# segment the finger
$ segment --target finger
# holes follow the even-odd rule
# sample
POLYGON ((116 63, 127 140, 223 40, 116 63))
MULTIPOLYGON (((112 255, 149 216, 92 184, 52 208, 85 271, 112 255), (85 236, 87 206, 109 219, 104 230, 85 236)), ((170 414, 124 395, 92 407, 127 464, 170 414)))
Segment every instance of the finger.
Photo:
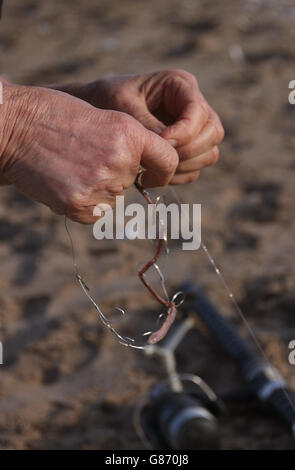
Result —
POLYGON ((84 207, 83 210, 70 207, 65 207, 62 205, 60 205, 55 207, 51 206, 50 207, 53 213, 64 216, 73 221, 76 222, 84 224, 89 224, 94 223, 95 219, 93 216, 93 210, 95 206, 84 207))
POLYGON ((209 114, 208 106, 197 86, 197 84, 193 85, 181 79, 178 91, 175 97, 177 101, 176 105, 179 110, 179 112, 176 117, 176 122, 164 130, 161 136, 167 140, 171 141, 171 144, 176 147, 184 145, 191 140, 193 136, 199 133, 207 121, 209 114))
POLYGON ((191 172, 180 174, 175 174, 170 183, 171 185, 175 185, 186 184, 196 181, 199 177, 200 175, 200 171, 193 171, 195 172, 191 172))
POLYGON ((84 224, 93 224, 107 213, 111 211, 116 207, 114 202, 111 204, 110 202, 106 203, 99 202, 98 204, 89 205, 79 209, 74 210, 70 210, 66 212, 66 216, 70 219, 77 222, 84 224))
POLYGON ((218 161, 219 157, 219 150, 217 146, 215 146, 208 151, 192 159, 186 160, 180 162, 177 168, 176 173, 184 173, 199 170, 206 167, 210 166, 214 164, 218 161))
POLYGON ((208 151, 213 147, 221 142, 224 136, 224 131, 220 121, 216 113, 212 110, 210 110, 209 118, 207 122, 197 137, 187 144, 181 147, 177 148, 178 153, 181 160, 186 160, 195 157, 204 153, 208 151))
POLYGON ((94 224, 96 220, 100 217, 94 216, 93 217, 93 213, 94 205, 93 208, 87 208, 83 211, 71 212, 69 212, 66 217, 73 221, 78 223, 87 225, 94 224))
POLYGON ((146 131, 146 137, 145 144, 141 159, 141 164, 146 170, 143 175, 142 180, 143 187, 149 187, 164 186, 168 184, 172 178, 179 162, 178 155, 175 149, 170 144, 153 132, 146 131))
POLYGON ((59 211, 55 210, 53 211, 60 214, 64 214, 71 220, 84 224, 93 224, 97 220, 104 216, 107 212, 111 212, 117 208, 117 205, 123 203, 122 198, 118 200, 118 196, 123 196, 124 192, 116 189, 115 184, 111 191, 109 190, 103 191, 97 190, 92 191, 87 200, 82 203, 76 201, 65 207, 61 207, 59 211))
POLYGON ((158 134, 161 134, 166 127, 165 124, 155 117, 149 110, 146 103, 143 99, 139 98, 134 100, 130 103, 126 103, 124 107, 124 112, 125 112, 131 115, 141 123, 145 128, 158 134))

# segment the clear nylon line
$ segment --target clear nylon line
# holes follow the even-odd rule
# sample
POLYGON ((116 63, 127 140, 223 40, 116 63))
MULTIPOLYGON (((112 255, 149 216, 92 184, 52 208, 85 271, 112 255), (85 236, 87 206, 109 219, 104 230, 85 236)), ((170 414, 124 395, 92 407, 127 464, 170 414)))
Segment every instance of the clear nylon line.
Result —
MULTIPOLYGON (((257 349, 264 359, 274 374, 276 373, 274 366, 270 362, 256 334, 249 323, 224 277, 205 243, 201 240, 201 247, 229 298, 234 308, 234 310, 245 326, 251 337, 257 349)), ((113 321, 109 320, 102 312, 90 294, 88 288, 78 271, 78 268, 76 260, 76 255, 72 238, 67 223, 67 218, 65 217, 64 221, 66 230, 70 241, 71 251, 73 263, 75 270, 75 276, 79 283, 82 289, 97 311, 103 324, 114 334, 122 345, 136 349, 144 350, 146 346, 142 346, 133 344, 134 339, 119 334, 112 325, 113 321)), ((159 265, 153 264, 160 277, 163 290, 168 298, 168 294, 165 287, 165 278, 158 266, 159 265)), ((293 410, 295 411, 295 407, 286 389, 282 387, 283 392, 293 410)), ((170 190, 174 196, 178 204, 181 205, 181 201, 177 193, 174 188, 170 187, 170 190)), ((125 313, 123 309, 117 307, 116 309, 122 313, 122 317, 124 317, 125 313)), ((146 332, 145 335, 151 332, 146 332)))
MULTIPOLYGON (((201 247, 206 256, 213 268, 217 276, 228 296, 232 304, 237 315, 241 319, 252 338, 257 349, 264 359, 272 371, 274 375, 276 375, 276 371, 274 367, 270 362, 256 334, 249 323, 245 316, 234 295, 220 270, 217 265, 213 257, 207 247, 205 243, 201 240, 201 247)), ((282 390, 290 405, 295 412, 295 406, 290 397, 286 389, 282 387, 282 390)), ((170 187, 170 189, 178 203, 180 206, 181 202, 179 196, 174 188, 170 187)))

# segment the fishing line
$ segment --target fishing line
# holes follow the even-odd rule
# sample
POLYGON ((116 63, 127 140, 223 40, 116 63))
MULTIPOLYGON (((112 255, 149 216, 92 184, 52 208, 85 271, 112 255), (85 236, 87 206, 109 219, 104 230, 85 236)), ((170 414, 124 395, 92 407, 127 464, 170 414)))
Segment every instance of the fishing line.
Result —
MULTIPOLYGON (((229 286, 219 268, 207 246, 202 240, 201 242, 201 247, 206 256, 213 268, 220 282, 228 296, 231 302, 238 317, 241 319, 250 335, 257 349, 269 366, 273 374, 276 375, 276 370, 270 362, 256 334, 249 323, 244 314, 241 308, 229 286)), ((295 411, 295 406, 288 393, 285 388, 281 387, 286 398, 294 411, 295 411)), ((181 205, 181 201, 175 189, 170 186, 170 190, 173 194, 179 205, 181 205)))
MULTIPOLYGON (((84 292, 98 313, 102 322, 117 338, 120 344, 136 349, 144 350, 147 345, 136 345, 134 339, 120 334, 112 325, 115 321, 119 321, 125 316, 125 312, 121 307, 116 307, 116 310, 120 312, 122 316, 119 320, 111 320, 106 317, 101 310, 90 294, 89 289, 79 272, 76 257, 76 253, 73 241, 67 222, 66 215, 64 219, 65 226, 70 242, 71 252, 73 263, 75 270, 75 277, 84 292)), ((222 286, 230 300, 236 314, 245 326, 261 356, 262 356, 269 366, 271 371, 275 375, 276 371, 270 362, 256 334, 247 319, 221 271, 206 244, 202 240, 200 246, 218 278, 222 286)), ((160 278, 162 287, 166 298, 169 299, 165 284, 165 278, 157 263, 152 263, 160 278)), ((281 387, 285 396, 293 410, 295 411, 295 406, 285 388, 281 387)), ((170 186, 170 190, 180 207, 181 205, 181 201, 175 189, 170 186)), ((146 336, 154 332, 144 332, 142 336, 146 336)), ((174 295, 173 300, 174 300, 176 296, 183 293, 178 293, 174 295)))
POLYGON ((120 307, 114 308, 121 313, 121 318, 119 319, 112 320, 105 316, 93 298, 90 294, 90 289, 84 281, 79 271, 78 266, 76 260, 76 254, 73 239, 70 232, 67 222, 67 218, 65 215, 64 220, 65 228, 70 241, 71 250, 72 258, 75 270, 75 277, 78 282, 84 293, 90 301, 99 315, 101 321, 111 332, 118 340, 120 344, 129 347, 136 349, 144 349, 144 346, 141 346, 133 344, 136 341, 128 336, 121 335, 114 327, 112 323, 116 323, 122 320, 125 315, 125 311, 120 307))

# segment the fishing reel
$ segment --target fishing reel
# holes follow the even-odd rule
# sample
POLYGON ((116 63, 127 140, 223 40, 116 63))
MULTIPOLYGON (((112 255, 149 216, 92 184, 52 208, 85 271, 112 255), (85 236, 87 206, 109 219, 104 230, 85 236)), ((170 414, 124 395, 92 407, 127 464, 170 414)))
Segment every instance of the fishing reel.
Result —
POLYGON ((163 363, 167 378, 154 385, 142 403, 137 407, 135 415, 135 427, 139 436, 147 448, 155 449, 188 450, 211 450, 219 448, 219 432, 217 418, 225 411, 225 407, 210 387, 199 376, 192 374, 178 374, 176 368, 175 350, 189 331, 196 326, 192 317, 188 317, 175 325, 167 337, 160 343, 147 346, 144 351, 145 355, 155 358, 163 363))
MULTIPOLYGON (((174 326, 167 336, 161 343, 147 346, 144 350, 145 354, 161 360, 164 365, 167 379, 153 386, 144 402, 137 408, 135 424, 139 435, 146 446, 153 449, 192 450, 208 450, 219 449, 219 433, 217 419, 228 412, 224 403, 200 377, 192 374, 178 374, 176 368, 175 351, 189 330, 195 327, 194 318, 191 314, 174 326)), ((181 290, 186 296, 187 303, 186 316, 190 312, 197 315, 220 342, 224 349, 235 362, 244 381, 243 393, 233 392, 229 396, 222 396, 228 405, 232 402, 244 402, 250 399, 273 412, 289 429, 295 438, 295 394, 273 365, 269 362, 264 354, 253 349, 253 345, 240 336, 233 325, 211 302, 197 285, 191 283, 181 286, 181 290)))
POLYGON ((175 382, 170 380, 165 380, 155 385, 151 390, 143 407, 141 408, 139 416, 141 431, 141 436, 145 442, 153 449, 190 450, 213 450, 219 448, 219 430, 217 418, 224 411, 223 407, 212 390, 208 386, 200 377, 189 374, 184 374, 176 377, 175 382), (180 389, 174 386, 180 384, 180 389))

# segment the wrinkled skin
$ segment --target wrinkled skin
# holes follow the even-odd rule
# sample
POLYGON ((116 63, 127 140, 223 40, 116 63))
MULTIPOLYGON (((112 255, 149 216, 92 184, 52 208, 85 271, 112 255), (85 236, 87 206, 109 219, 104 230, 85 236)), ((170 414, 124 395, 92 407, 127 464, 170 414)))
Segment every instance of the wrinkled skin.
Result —
POLYGON ((170 183, 175 184, 182 184, 196 180, 201 169, 217 162, 219 156, 218 145, 224 137, 224 131, 219 118, 207 102, 199 89, 196 78, 191 74, 183 70, 168 71, 139 75, 108 78, 87 84, 67 85, 62 89, 85 100, 97 107, 107 109, 112 109, 129 114, 139 121, 144 127, 160 135, 178 150, 179 162, 175 174, 170 183))
POLYGON ((4 89, 4 100, 11 105, 6 107, 6 123, 5 136, 1 139, 0 168, 2 183, 9 182, 29 197, 45 204, 58 214, 64 214, 73 220, 84 223, 94 222, 93 209, 99 203, 106 203, 114 206, 116 195, 122 195, 124 190, 132 185, 138 172, 141 162, 147 170, 143 184, 167 185, 172 178, 178 163, 177 153, 171 145, 159 136, 147 130, 137 121, 129 115, 115 111, 99 110, 85 102, 61 92, 39 88, 25 89, 8 85, 4 89))
POLYGON ((4 98, 0 111, 0 184, 12 184, 29 197, 45 204, 58 214, 64 214, 73 220, 83 223, 94 223, 93 209, 96 205, 106 203, 114 206, 115 198, 134 183, 140 164, 146 169, 142 182, 146 187, 186 183, 197 179, 200 169, 216 162, 218 155, 217 145, 223 137, 223 130, 217 115, 209 106, 200 92, 195 78, 187 72, 177 70, 146 75, 106 79, 86 84, 77 84, 51 88, 25 87, 11 84, 3 80, 4 98))

